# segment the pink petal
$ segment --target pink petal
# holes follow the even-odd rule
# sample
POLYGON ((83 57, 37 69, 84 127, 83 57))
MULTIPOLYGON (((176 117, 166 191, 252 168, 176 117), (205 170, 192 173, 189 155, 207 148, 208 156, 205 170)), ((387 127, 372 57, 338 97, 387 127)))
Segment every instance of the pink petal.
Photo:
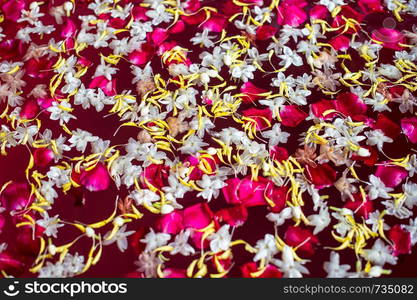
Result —
POLYGON ((104 93, 108 96, 112 96, 116 94, 115 89, 117 88, 115 87, 116 83, 115 79, 114 79, 111 81, 108 80, 105 76, 101 75, 102 76, 94 77, 89 86, 90 89, 98 88, 102 89, 104 93))
POLYGON ((400 135, 401 131, 400 126, 384 115, 385 114, 379 113, 381 114, 378 114, 377 120, 373 127, 373 128, 378 129, 380 129, 384 134, 385 135, 393 139, 394 139, 400 135))
POLYGON ((181 211, 174 211, 170 213, 162 216, 161 216, 156 223, 156 228, 161 232, 171 234, 178 234, 184 228, 183 223, 183 216, 181 211))
POLYGON ((71 19, 67 18, 64 23, 62 28, 60 34, 62 38, 67 38, 74 37, 76 30, 77 29, 75 24, 71 19))
POLYGON ((384 10, 383 6, 381 4, 381 0, 359 0, 358 3, 358 4, 362 10, 365 14, 368 14, 376 12, 383 12, 384 10))
POLYGON ((181 19, 186 23, 190 25, 194 25, 203 23, 206 17, 206 15, 204 11, 200 11, 199 13, 193 14, 189 16, 184 16, 186 15, 181 16, 181 19))
POLYGON ((266 186, 265 192, 265 196, 269 198, 276 205, 272 207, 269 208, 272 212, 279 213, 285 206, 288 196, 288 188, 285 186, 278 187, 272 182, 266 186))
POLYGON ((132 11, 132 15, 135 21, 145 21, 149 20, 149 17, 147 17, 146 13, 148 10, 147 8, 138 6, 137 5, 133 7, 132 11))
POLYGON ((285 234, 284 239, 286 243, 290 246, 294 247, 298 247, 299 251, 303 253, 305 256, 309 257, 314 254, 314 246, 319 242, 316 236, 312 234, 310 230, 299 227, 293 226, 289 226, 285 234))
POLYGON ((185 22, 181 20, 179 20, 176 24, 169 29, 169 33, 176 34, 183 32, 185 30, 186 26, 185 27, 185 22))
POLYGON ((341 35, 334 38, 329 42, 335 50, 340 51, 338 50, 345 51, 350 47, 350 39, 347 37, 343 35, 341 35))
POLYGON ((270 156, 271 158, 280 162, 289 158, 289 155, 287 149, 283 147, 275 146, 271 148, 270 152, 270 156))
POLYGON ((116 29, 122 29, 124 28, 126 24, 126 20, 119 18, 110 18, 109 21, 109 26, 116 29))
POLYGON ((412 143, 417 143, 417 117, 410 117, 408 118, 403 118, 401 121, 401 125, 402 131, 408 138, 412 143))
POLYGON ((214 14, 212 17, 201 25, 203 29, 208 29, 209 31, 216 32, 222 32, 222 30, 226 28, 228 22, 227 18, 223 16, 218 14, 214 14))
POLYGON ((282 4, 277 7, 277 21, 279 25, 289 25, 295 27, 297 27, 304 23, 307 19, 307 15, 303 8, 299 6, 291 4, 288 3, 292 1, 284 1, 282 4))
POLYGON ((252 119, 256 122, 256 129, 258 130, 262 130, 268 127, 269 127, 269 125, 266 121, 267 119, 270 123, 272 119, 272 112, 269 108, 261 109, 252 108, 242 111, 243 115, 252 119))
POLYGON ((201 4, 199 0, 187 0, 182 3, 183 8, 188 12, 194 12, 198 10, 201 6, 201 4))
POLYGON ((25 102, 20 113, 20 117, 23 119, 31 119, 35 118, 39 111, 39 107, 36 101, 34 100, 30 100, 25 102))
POLYGON ((299 109, 297 105, 286 105, 280 112, 280 117, 282 121, 282 124, 289 127, 295 127, 297 126, 303 121, 307 118, 308 114, 303 111, 299 109))
POLYGON ((143 187, 146 188, 148 187, 144 179, 153 186, 159 189, 162 189, 162 187, 166 186, 166 182, 169 175, 169 166, 166 166, 162 164, 152 164, 145 168, 143 172, 140 176, 140 181, 143 187))
POLYGON ((162 28, 155 28, 151 34, 151 39, 154 44, 155 45, 157 46, 163 43, 169 36, 169 34, 167 30, 162 28))
POLYGON ((306 175, 308 179, 317 189, 321 189, 333 185, 336 179, 337 172, 328 164, 319 164, 314 167, 309 165, 306 165, 305 169, 306 175))
POLYGON ((242 97, 243 102, 247 103, 251 103, 257 101, 257 100, 262 98, 262 96, 257 96, 259 95, 267 92, 267 91, 256 86, 251 82, 249 81, 243 84, 240 90, 240 92, 246 95, 242 97))
POLYGON ((261 25, 263 26, 259 26, 256 31, 256 38, 259 40, 267 40, 269 39, 276 34, 278 30, 276 27, 269 25, 261 25))
POLYGON ((248 212, 246 207, 242 205, 237 205, 232 207, 219 210, 215 215, 216 219, 220 222, 224 222, 232 226, 239 226, 243 225, 246 221, 248 216, 248 212))
POLYGON ((339 94, 339 95, 335 101, 335 106, 337 110, 347 116, 356 117, 354 116, 365 114, 367 110, 367 105, 356 95, 352 93, 348 92, 346 93, 339 94))
POLYGON ((149 62, 151 59, 154 53, 154 49, 150 44, 146 43, 142 44, 140 49, 136 50, 129 54, 129 58, 130 62, 136 65, 143 65, 149 62))
POLYGON ((334 110, 335 110, 335 105, 334 101, 326 100, 321 100, 313 104, 311 104, 311 110, 314 115, 319 118, 320 118, 324 120, 331 119, 337 114, 334 112, 328 113, 324 115, 327 111, 334 110))
POLYGON ((379 177, 382 182, 388 187, 395 187, 397 186, 407 177, 408 173, 404 168, 398 166, 392 165, 379 165, 375 174, 375 176, 379 177))
POLYGON ((0 253, 0 269, 5 271, 6 273, 11 272, 15 272, 19 270, 23 267, 23 263, 19 260, 15 258, 11 255, 5 251, 4 251, 0 253))
POLYGON ((164 276, 163 278, 187 278, 186 272, 187 271, 183 269, 167 268, 163 270, 164 276))
POLYGON ((240 183, 238 187, 238 195, 241 203, 247 207, 258 206, 266 205, 267 204, 265 200, 264 194, 266 183, 258 181, 253 181, 248 178, 244 178, 240 183))
POLYGON ((0 233, 1 235, 4 226, 6 222, 5 218, 2 213, 1 215, 0 213, 0 233))
POLYGON ((411 252, 411 237, 410 233, 403 229, 401 225, 397 224, 391 228, 388 233, 389 240, 390 239, 393 243, 394 255, 405 254, 410 254, 411 252))
POLYGON ((345 203, 344 208, 347 208, 356 213, 355 214, 355 215, 368 219, 370 212, 371 214, 374 210, 373 203, 367 196, 366 201, 363 201, 362 196, 359 192, 353 195, 355 201, 350 200, 345 203))
POLYGON ((384 47, 395 50, 402 50, 403 48, 404 47, 399 44, 405 44, 405 39, 404 35, 397 30, 388 28, 379 28, 381 29, 375 30, 372 34, 372 38, 373 40, 381 42, 384 47))
POLYGON ((206 203, 201 203, 185 208, 183 212, 183 221, 184 227, 189 228, 198 229, 202 229, 208 226, 211 222, 213 217, 213 213, 209 207, 206 203))
POLYGON ((326 19, 329 12, 326 6, 322 5, 315 5, 310 11, 310 18, 314 20, 319 19, 326 19))
POLYGON ((32 58, 25 63, 26 70, 26 74, 31 77, 34 78, 44 78, 48 75, 50 71, 49 71, 52 66, 52 61, 45 58, 36 59, 32 58))
POLYGON ((47 166, 54 158, 54 153, 51 149, 47 148, 39 148, 35 150, 33 154, 34 158, 34 162, 36 166, 43 167, 47 166))
MULTIPOLYGON (((249 262, 244 264, 240 267, 241 269, 241 273, 243 278, 254 278, 253 274, 259 271, 259 269, 256 263, 254 262, 249 262)), ((282 278, 282 274, 279 269, 275 266, 270 264, 268 264, 263 273, 255 278, 282 278)))
POLYGON ((241 199, 239 199, 238 192, 237 194, 238 190, 241 180, 238 178, 231 178, 224 181, 227 185, 222 188, 222 192, 225 199, 228 204, 241 204, 241 199))
POLYGON ((52 98, 38 98, 37 100, 37 104, 41 107, 40 108, 44 110, 52 106, 52 104, 55 100, 52 98))
POLYGON ((25 1, 17 0, 9 0, 2 5, 2 13, 5 15, 5 19, 15 22, 21 17, 21 13, 23 9, 25 9, 26 3, 25 5, 25 1))
POLYGON ((84 170, 81 172, 80 181, 83 186, 90 191, 100 191, 105 190, 109 187, 110 183, 110 177, 107 169, 102 163, 98 163, 94 169, 87 171, 84 170))
POLYGON ((0 199, 3 207, 10 211, 18 211, 23 209, 27 207, 35 199, 30 194, 29 186, 25 183, 17 183, 13 182, 8 185, 0 195, 0 199))

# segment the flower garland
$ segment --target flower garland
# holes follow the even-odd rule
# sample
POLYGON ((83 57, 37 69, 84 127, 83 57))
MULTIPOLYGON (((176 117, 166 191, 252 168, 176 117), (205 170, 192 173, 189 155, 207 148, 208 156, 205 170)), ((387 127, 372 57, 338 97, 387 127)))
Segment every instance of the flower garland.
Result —
POLYGON ((410 254, 417 241, 417 184, 414 177, 417 167, 414 145, 417 141, 416 91, 417 87, 417 29, 414 24, 417 16, 417 0, 393 0, 227 0, 223 1, 195 0, 144 0, 46 1, 2 0, 0 4, 0 144, 2 159, 11 157, 20 176, 14 177, 2 168, 0 195, 0 269, 3 277, 20 276, 59 277, 87 276, 114 252, 120 260, 131 260, 128 276, 137 277, 347 277, 377 277, 389 274, 401 255, 410 254), (113 200, 103 196, 116 189, 113 200))

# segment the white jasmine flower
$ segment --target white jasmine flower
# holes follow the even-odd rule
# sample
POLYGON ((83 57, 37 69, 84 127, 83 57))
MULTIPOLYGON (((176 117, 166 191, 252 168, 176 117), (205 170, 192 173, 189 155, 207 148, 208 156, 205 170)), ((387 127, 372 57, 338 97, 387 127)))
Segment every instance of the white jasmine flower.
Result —
POLYGON ((209 35, 209 31, 208 29, 204 29, 202 33, 198 32, 196 34, 190 41, 195 45, 199 44, 202 46, 209 48, 213 46, 214 44, 215 43, 211 40, 215 38, 215 36, 211 36, 209 35))
POLYGON ((159 25, 159 24, 164 22, 168 22, 173 18, 172 14, 171 14, 167 12, 165 7, 163 4, 159 4, 152 10, 147 10, 146 13, 147 16, 152 19, 152 25, 159 25))
POLYGON ((105 63, 103 58, 101 58, 101 62, 97 67, 95 72, 94 77, 100 76, 104 76, 107 80, 111 81, 112 79, 112 75, 116 74, 116 73, 118 70, 118 68, 110 67, 112 66, 108 65, 105 63))
POLYGON ((64 256, 64 260, 62 262, 58 261, 54 264, 48 261, 39 271, 38 278, 62 278, 73 277, 81 272, 85 266, 84 261, 84 256, 76 254, 75 252, 75 256, 69 253, 64 256))
POLYGON ((344 278, 349 276, 348 270, 350 269, 350 265, 346 264, 340 265, 340 258, 339 253, 332 251, 330 255, 330 259, 329 261, 324 263, 324 269, 327 273, 327 277, 330 278, 344 278))
POLYGON ((143 273, 146 278, 153 278, 157 277, 157 269, 158 265, 163 263, 157 252, 144 251, 139 255, 138 259, 135 263, 135 264, 138 268, 137 267, 138 272, 143 273))
POLYGON ((99 138, 86 131, 80 129, 76 129, 78 130, 73 131, 73 134, 69 140, 69 142, 72 144, 69 146, 73 147, 75 146, 77 150, 83 153, 84 153, 88 143, 97 141, 99 138))
POLYGON ((384 135, 384 134, 380 129, 376 129, 378 130, 369 131, 365 133, 365 134, 367 138, 367 145, 373 146, 376 145, 379 151, 382 151, 383 144, 386 142, 388 143, 392 143, 393 141, 392 139, 384 135))
POLYGON ((230 246, 230 244, 232 240, 231 234, 229 233, 230 225, 226 224, 221 227, 217 232, 209 236, 208 238, 210 241, 210 249, 215 253, 217 253, 228 250, 230 246))
POLYGON ((168 193, 172 195, 176 198, 183 198, 186 192, 190 191, 192 189, 180 183, 176 176, 175 176, 171 174, 168 178, 168 186, 163 187, 162 190, 166 193, 168 193))
POLYGON ((284 68, 287 68, 291 66, 292 65, 296 66, 300 66, 303 65, 303 61, 301 57, 294 51, 290 48, 286 46, 284 46, 283 50, 283 54, 278 56, 282 60, 280 63, 281 66, 284 66, 284 68))
POLYGON ((104 240, 103 245, 109 245, 115 242, 117 243, 117 246, 121 252, 123 252, 127 249, 128 245, 128 242, 127 237, 136 232, 134 231, 126 231, 127 225, 123 225, 111 239, 106 239, 110 236, 111 232, 112 231, 107 232, 105 236, 104 235, 104 240))
POLYGON ((308 218, 309 221, 312 226, 316 226, 313 232, 314 235, 324 230, 330 224, 331 220, 330 215, 328 211, 328 207, 322 206, 321 205, 319 214, 310 215, 308 218))
POLYGON ((234 24, 236 27, 237 28, 241 30, 244 30, 249 34, 255 35, 256 33, 256 26, 242 21, 240 20, 235 20, 234 24))
POLYGON ((393 65, 387 64, 381 64, 379 68, 378 69, 379 74, 389 78, 389 79, 393 79, 397 80, 401 78, 402 76, 402 74, 400 70, 393 65))
POLYGON ((188 256, 194 254, 195 252, 194 248, 189 244, 188 245, 188 240, 190 236, 191 232, 190 230, 184 230, 175 236, 175 241, 167 245, 173 248, 174 249, 170 251, 171 256, 179 253, 184 256, 188 256))
MULTIPOLYGON (((366 219, 365 223, 372 226, 371 230, 374 232, 378 232, 379 224, 380 218, 381 220, 381 215, 380 211, 376 210, 376 211, 370 213, 367 220, 366 219)), ((385 231, 390 229, 390 226, 384 222, 383 225, 384 232, 385 231)))
POLYGON ((276 226, 280 226, 284 224, 286 220, 292 218, 292 208, 290 207, 286 207, 279 213, 270 213, 266 216, 269 221, 274 222, 275 227, 276 226))
POLYGON ((143 22, 135 21, 133 22, 132 22, 130 31, 131 36, 136 37, 140 40, 145 40, 148 32, 152 32, 153 30, 152 26, 152 22, 143 22))
POLYGON ((273 261, 274 264, 278 266, 278 267, 284 275, 284 277, 291 278, 299 278, 303 277, 303 274, 309 274, 309 270, 305 267, 302 265, 307 262, 306 260, 298 261, 296 261, 294 257, 294 253, 291 247, 290 247, 286 245, 283 248, 282 254, 282 258, 281 260, 277 259, 273 261))
POLYGON ((269 141, 269 147, 271 148, 279 144, 280 143, 287 143, 288 139, 290 135, 289 133, 281 131, 281 125, 280 123, 276 123, 271 129, 272 130, 265 131, 261 133, 263 137, 268 139, 269 141))
POLYGON ((72 110, 71 104, 67 102, 63 101, 59 103, 57 102, 53 102, 51 106, 46 109, 51 113, 50 118, 52 120, 59 120, 60 125, 63 125, 64 123, 68 123, 70 119, 76 119, 76 117, 70 113, 72 110))
POLYGON ((43 219, 39 219, 36 221, 36 225, 37 224, 43 228, 44 228, 44 232, 47 236, 51 236, 55 238, 57 238, 58 228, 65 226, 63 225, 65 224, 60 224, 59 216, 57 214, 53 217, 49 217, 48 213, 45 211, 43 214, 43 219))
POLYGON ((123 184, 127 186, 125 187, 131 187, 134 183, 134 179, 139 177, 139 176, 142 172, 142 167, 138 165, 128 165, 124 170, 122 177, 123 184))
POLYGON ((131 193, 131 196, 135 201, 137 205, 146 205, 151 207, 153 202, 159 201, 160 197, 159 195, 154 192, 148 189, 141 189, 140 191, 136 190, 131 193))
POLYGON ((153 229, 151 228, 150 227, 150 232, 144 237, 146 238, 139 240, 143 243, 147 245, 146 246, 145 251, 152 251, 162 246, 165 246, 170 239, 171 238, 170 234, 162 233, 155 233, 153 229))
POLYGON ((365 98, 364 101, 366 104, 374 106, 373 107, 375 112, 376 111, 380 112, 385 111, 391 111, 387 104, 388 102, 382 94, 378 93, 376 93, 376 95, 372 98, 365 98))
POLYGON ((393 255, 393 251, 391 247, 389 245, 385 245, 385 244, 381 239, 377 239, 374 243, 373 247, 370 249, 364 249, 363 253, 363 257, 367 260, 373 263, 378 265, 383 266, 387 263, 394 265, 395 265, 397 261, 397 257, 393 255))
POLYGON ((256 247, 257 251, 255 256, 253 260, 256 262, 262 259, 267 259, 265 260, 269 261, 272 259, 274 255, 278 253, 278 250, 276 244, 275 238, 274 236, 270 234, 266 234, 264 238, 264 239, 257 241, 256 247))
POLYGON ((378 198, 388 199, 392 197, 387 193, 393 191, 393 189, 385 186, 385 185, 378 177, 374 175, 370 175, 369 178, 370 183, 367 188, 369 192, 369 196, 370 200, 374 200, 378 198))
POLYGON ((240 79, 245 82, 246 82, 250 79, 253 79, 254 77, 253 72, 257 69, 252 65, 248 65, 244 60, 243 62, 237 65, 234 65, 231 69, 231 76, 234 78, 240 79))
POLYGON ((331 12, 338 6, 342 6, 347 4, 342 0, 320 0, 318 4, 320 4, 326 6, 329 11, 331 12))
POLYGON ((408 182, 404 184, 403 183, 404 201, 404 205, 410 209, 412 209, 416 204, 417 206, 417 184, 412 182, 408 182))
POLYGON ((55 199, 58 198, 58 194, 53 187, 55 185, 50 181, 43 181, 42 179, 41 183, 41 187, 39 190, 43 197, 51 204, 53 204, 55 199))
POLYGON ((46 174, 49 179, 58 187, 62 187, 64 184, 69 182, 69 174, 70 170, 64 170, 57 167, 51 167, 47 174, 46 174))
POLYGON ((414 245, 417 243, 417 216, 414 220, 410 218, 409 225, 405 225, 404 228, 410 233, 411 239, 411 244, 414 245))
POLYGON ((273 21, 272 20, 271 17, 274 15, 268 7, 262 7, 262 8, 256 5, 256 6, 253 7, 252 11, 254 15, 254 19, 258 22, 262 22, 261 23, 265 22, 265 21, 269 23, 273 21))
POLYGON ((182 153, 187 154, 194 154, 198 151, 202 150, 202 147, 208 146, 209 144, 202 141, 198 136, 194 135, 193 135, 186 139, 182 147, 178 148, 182 153))
POLYGON ((209 202, 210 202, 212 198, 216 199, 218 196, 221 188, 227 185, 221 179, 217 178, 214 176, 210 176, 206 174, 202 175, 202 180, 197 181, 198 186, 202 188, 204 190, 197 194, 197 196, 201 196, 209 202))

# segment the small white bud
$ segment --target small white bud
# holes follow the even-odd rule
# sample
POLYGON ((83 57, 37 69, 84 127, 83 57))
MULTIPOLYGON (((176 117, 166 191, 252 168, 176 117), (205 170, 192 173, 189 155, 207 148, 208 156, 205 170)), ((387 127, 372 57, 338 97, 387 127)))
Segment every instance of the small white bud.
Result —
POLYGON ((48 246, 48 251, 51 255, 55 255, 56 253, 56 249, 55 245, 51 244, 48 246))
POLYGON ((114 222, 115 225, 121 227, 124 223, 123 218, 119 217, 116 217, 113 222, 114 222))
POLYGON ((90 228, 92 227, 87 227, 86 230, 86 235, 91 238, 94 237, 95 233, 94 229, 90 228))
POLYGON ((72 10, 73 8, 74 7, 72 2, 68 1, 66 2, 65 2, 63 6, 64 6, 64 10, 68 12, 72 10))
POLYGON ((369 271, 369 275, 373 277, 380 277, 383 272, 383 269, 379 266, 373 266, 369 271))
POLYGON ((217 152, 217 150, 213 147, 211 147, 207 149, 207 153, 211 155, 215 155, 217 152))
POLYGON ((173 206, 168 204, 164 204, 161 208, 161 213, 164 214, 168 214, 172 212, 173 210, 174 212, 174 208, 173 206))
POLYGON ((365 148, 360 148, 357 152, 359 156, 364 157, 369 157, 371 154, 369 150, 365 148))

